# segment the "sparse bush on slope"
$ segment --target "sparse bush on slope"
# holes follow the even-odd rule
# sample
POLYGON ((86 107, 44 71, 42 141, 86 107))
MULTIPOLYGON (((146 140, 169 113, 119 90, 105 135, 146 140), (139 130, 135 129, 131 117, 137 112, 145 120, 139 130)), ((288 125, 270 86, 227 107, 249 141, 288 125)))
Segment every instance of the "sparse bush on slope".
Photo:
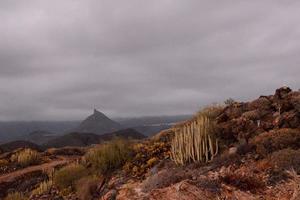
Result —
POLYGON ((229 98, 225 100, 224 103, 225 105, 229 106, 235 103, 235 100, 233 98, 229 98))
POLYGON ((7 197, 3 200, 26 200, 29 198, 26 198, 23 194, 18 192, 13 192, 15 193, 11 193, 7 195, 7 197))
POLYGON ((93 193, 94 192, 96 191, 97 187, 100 182, 100 178, 99 178, 96 176, 86 176, 88 177, 84 177, 77 181, 75 185, 76 189, 77 196, 82 200, 88 200, 92 199, 93 193))
POLYGON ((62 189, 64 189, 70 187, 74 188, 75 184, 75 182, 82 178, 83 177, 88 175, 88 173, 87 169, 83 166, 79 164, 72 164, 62 168, 55 172, 53 179, 55 184, 62 189))
POLYGON ((236 171, 228 171, 220 177, 220 179, 221 181, 229 185, 231 185, 241 190, 246 191, 251 191, 252 193, 256 193, 256 192, 264 189, 265 188, 265 184, 263 180, 259 175, 249 171, 246 173, 244 173, 236 171))
POLYGON ((162 164, 162 162, 160 161, 170 158, 170 146, 169 142, 165 142, 153 141, 149 140, 151 141, 145 141, 141 143, 134 144, 132 148, 133 148, 133 155, 130 159, 130 160, 124 164, 123 169, 125 170, 126 174, 130 175, 136 178, 143 179, 149 170, 154 172, 156 168, 158 163, 162 164))
POLYGON ((91 149, 85 156, 85 158, 86 162, 91 164, 93 168, 103 174, 122 166, 125 162, 129 159, 131 151, 130 145, 127 141, 120 139, 115 139, 107 143, 91 149))
POLYGON ((10 163, 8 161, 4 159, 0 159, 0 167, 6 166, 10 163))
POLYGON ((48 180, 46 181, 42 181, 44 182, 40 183, 38 187, 31 192, 34 195, 39 195, 47 193, 50 191, 53 185, 53 181, 52 180, 48 180))
POLYGON ((281 170, 291 170, 292 168, 298 173, 300 173, 300 149, 296 150, 290 149, 286 149, 275 152, 270 156, 269 160, 270 164, 280 169, 281 170))
POLYGON ((256 146, 256 151, 259 155, 264 156, 265 156, 273 152, 286 148, 296 149, 300 148, 300 131, 299 129, 295 129, 283 128, 284 129, 275 130, 271 130, 273 131, 263 133, 255 137, 251 142, 252 144, 256 146))
POLYGON ((22 167, 26 167, 34 164, 38 164, 40 160, 40 156, 38 152, 34 150, 29 149, 25 149, 13 155, 11 159, 13 160, 11 161, 18 162, 16 163, 22 166, 22 167))

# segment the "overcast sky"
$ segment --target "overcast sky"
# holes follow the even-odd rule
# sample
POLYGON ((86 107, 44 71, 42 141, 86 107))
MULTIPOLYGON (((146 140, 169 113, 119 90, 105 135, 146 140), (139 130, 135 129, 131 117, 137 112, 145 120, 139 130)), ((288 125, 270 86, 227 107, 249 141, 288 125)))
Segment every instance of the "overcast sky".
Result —
POLYGON ((273 94, 276 88, 287 85, 294 89, 298 89, 300 85, 300 2, 289 0, 280 1, 244 0, 226 1, 212 0, 51 0, 0 0, 0 120, 75 120, 85 118, 95 107, 112 117, 124 116, 163 115, 194 113, 202 106, 215 102, 220 102, 229 97, 239 100, 250 100, 262 95, 273 94))

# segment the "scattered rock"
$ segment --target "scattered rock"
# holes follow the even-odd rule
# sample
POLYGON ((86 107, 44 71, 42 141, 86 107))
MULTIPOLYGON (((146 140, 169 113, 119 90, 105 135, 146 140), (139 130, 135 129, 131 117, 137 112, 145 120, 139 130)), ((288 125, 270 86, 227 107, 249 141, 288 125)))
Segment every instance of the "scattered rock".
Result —
POLYGON ((114 189, 111 190, 102 197, 101 200, 115 200, 117 195, 117 191, 114 189))
POLYGON ((231 155, 236 154, 238 149, 237 147, 232 147, 228 150, 228 154, 231 155))

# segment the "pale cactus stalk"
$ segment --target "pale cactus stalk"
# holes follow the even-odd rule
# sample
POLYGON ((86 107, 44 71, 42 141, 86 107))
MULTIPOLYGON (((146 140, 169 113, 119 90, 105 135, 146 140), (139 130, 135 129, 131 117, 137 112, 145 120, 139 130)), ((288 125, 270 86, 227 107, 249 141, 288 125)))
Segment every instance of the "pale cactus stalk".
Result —
POLYGON ((172 158, 175 162, 175 163, 179 165, 183 165, 189 162, 208 162, 212 160, 218 153, 218 141, 215 135, 215 124, 213 120, 206 115, 200 114, 194 118, 186 123, 175 126, 174 129, 175 135, 172 141, 171 146, 171 152, 172 158))

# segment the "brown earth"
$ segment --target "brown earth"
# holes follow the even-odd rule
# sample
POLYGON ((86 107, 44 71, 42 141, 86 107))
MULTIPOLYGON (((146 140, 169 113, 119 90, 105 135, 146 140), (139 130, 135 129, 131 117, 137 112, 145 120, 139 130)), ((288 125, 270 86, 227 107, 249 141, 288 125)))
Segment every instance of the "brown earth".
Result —
MULTIPOLYGON (((300 133, 300 91, 291 91, 288 87, 284 87, 277 90, 274 95, 266 96, 262 96, 251 102, 235 102, 225 107, 217 119, 219 129, 218 136, 221 140, 221 154, 212 162, 205 165, 192 164, 184 167, 175 166, 172 162, 167 159, 160 159, 156 165, 149 169, 142 180, 132 179, 126 180, 118 179, 123 183, 113 186, 108 193, 102 197, 103 200, 114 199, 124 200, 127 199, 159 200, 163 199, 170 200, 233 199, 242 200, 254 200, 258 199, 273 200, 277 199, 296 200, 300 198, 300 179, 297 171, 300 172, 300 133), (111 198, 111 193, 115 194, 116 198, 111 198), (162 162, 168 162, 162 166, 162 162), (293 167, 296 171, 291 171, 293 167)), ((172 137, 172 130, 168 130, 160 133, 152 139, 156 141, 164 141, 166 144, 172 137)), ((144 152, 144 155, 148 158, 149 153, 144 152)))
POLYGON ((14 189, 18 189, 20 192, 20 188, 18 184, 20 182, 25 182, 26 178, 27 180, 31 179, 33 182, 29 181, 27 185, 33 185, 33 183, 37 184, 38 183, 42 181, 43 180, 36 180, 42 177, 47 178, 47 173, 49 173, 54 169, 60 166, 66 165, 67 164, 77 159, 79 157, 62 157, 62 155, 59 159, 50 161, 49 163, 46 163, 39 165, 32 166, 22 169, 6 174, 0 176, 0 198, 5 196, 8 192, 8 191, 14 189))

